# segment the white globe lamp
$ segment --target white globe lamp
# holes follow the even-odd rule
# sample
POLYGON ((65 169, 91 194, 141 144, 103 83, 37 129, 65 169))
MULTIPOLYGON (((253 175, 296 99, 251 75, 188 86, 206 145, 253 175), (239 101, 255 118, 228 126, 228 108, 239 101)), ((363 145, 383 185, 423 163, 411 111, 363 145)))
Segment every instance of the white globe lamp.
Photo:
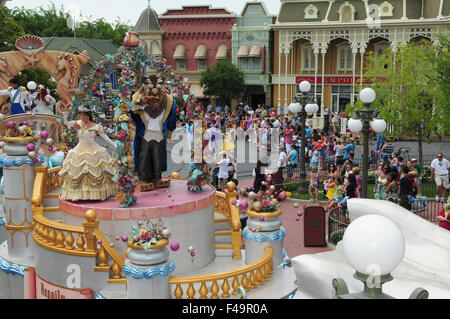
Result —
POLYGON ((319 106, 315 103, 311 103, 313 104, 308 104, 305 106, 305 110, 308 114, 312 114, 317 112, 319 110, 319 106))
POLYGON ((343 252, 347 260, 357 272, 366 275, 389 275, 401 262, 405 253, 405 240, 403 234, 396 224, 386 217, 377 215, 366 215, 355 220, 350 224, 344 234, 343 241, 343 252))
POLYGON ((374 102, 376 98, 376 94, 374 90, 370 88, 364 88, 360 93, 360 100, 365 104, 370 104, 374 102))
POLYGON ((307 81, 303 81, 299 84, 299 88, 302 93, 306 93, 310 91, 311 87, 311 84, 307 81))
POLYGON ((349 128, 351 132, 356 133, 360 132, 362 129, 363 125, 361 121, 362 120, 359 120, 351 118, 348 122, 348 128, 349 128))
POLYGON ((381 119, 375 119, 374 121, 373 119, 371 126, 373 130, 377 133, 381 133, 385 131, 387 127, 387 124, 385 120, 381 119))
POLYGON ((288 110, 292 113, 296 114, 301 111, 301 105, 298 103, 291 103, 288 108, 288 110))

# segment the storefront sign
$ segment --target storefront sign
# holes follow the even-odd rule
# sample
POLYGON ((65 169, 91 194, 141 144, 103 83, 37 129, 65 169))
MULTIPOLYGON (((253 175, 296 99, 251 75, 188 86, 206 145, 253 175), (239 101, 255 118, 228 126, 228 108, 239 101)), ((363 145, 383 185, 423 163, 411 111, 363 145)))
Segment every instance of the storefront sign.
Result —
MULTIPOLYGON (((324 84, 344 84, 351 85, 353 82, 353 77, 351 76, 325 76, 324 79, 324 84)), ((296 77, 296 83, 298 84, 305 80, 313 84, 315 83, 315 77, 313 76, 303 76, 301 77, 296 77)), ((317 84, 322 84, 322 77, 318 75, 317 80, 317 84)), ((359 84, 360 78, 361 77, 355 77, 355 84, 359 84)), ((363 85, 364 84, 370 84, 370 83, 369 79, 364 79, 363 85)))

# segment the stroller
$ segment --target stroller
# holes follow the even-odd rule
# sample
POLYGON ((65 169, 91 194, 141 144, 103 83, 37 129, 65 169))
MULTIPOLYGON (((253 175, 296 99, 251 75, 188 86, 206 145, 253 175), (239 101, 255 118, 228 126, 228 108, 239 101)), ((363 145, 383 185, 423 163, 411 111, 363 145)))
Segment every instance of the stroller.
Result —
MULTIPOLYGON (((233 163, 229 163, 228 166, 228 174, 229 176, 227 182, 234 182, 237 187, 238 184, 237 173, 233 163)), ((219 176, 218 178, 219 171, 219 167, 217 167, 212 171, 213 181, 213 185, 217 191, 218 190, 220 189, 219 176)))

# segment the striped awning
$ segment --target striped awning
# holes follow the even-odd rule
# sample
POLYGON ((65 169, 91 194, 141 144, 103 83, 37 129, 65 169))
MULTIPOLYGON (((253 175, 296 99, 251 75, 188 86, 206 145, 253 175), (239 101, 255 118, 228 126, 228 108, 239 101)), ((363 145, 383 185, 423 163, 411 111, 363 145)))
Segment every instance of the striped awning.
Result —
POLYGON ((184 45, 181 44, 177 46, 175 52, 173 56, 174 59, 186 59, 185 52, 186 51, 184 45))
POLYGON ((247 57, 248 57, 249 53, 249 47, 247 45, 243 45, 239 48, 238 53, 238 58, 247 57))
POLYGON ((216 60, 228 59, 228 49, 226 44, 223 44, 219 46, 218 49, 216 56, 216 60))
POLYGON ((261 49, 262 49, 261 45, 253 45, 248 56, 251 57, 261 57, 261 49))
POLYGON ((195 55, 195 59, 206 59, 207 57, 207 49, 205 45, 201 44, 197 47, 197 49, 195 55))
POLYGON ((160 48, 159 43, 157 41, 153 41, 151 44, 151 52, 153 56, 162 56, 162 52, 160 48))

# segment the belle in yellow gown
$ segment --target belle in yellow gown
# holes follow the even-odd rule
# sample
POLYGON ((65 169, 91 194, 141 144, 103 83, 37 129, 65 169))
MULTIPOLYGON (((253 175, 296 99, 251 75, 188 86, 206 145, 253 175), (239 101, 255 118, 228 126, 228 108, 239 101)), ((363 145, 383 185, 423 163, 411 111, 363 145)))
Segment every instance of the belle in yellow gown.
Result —
POLYGON ((60 196, 64 199, 75 201, 84 200, 98 200, 103 201, 116 194, 117 186, 112 179, 115 175, 115 170, 109 155, 107 149, 97 144, 95 140, 98 135, 110 146, 116 149, 115 143, 109 139, 107 135, 103 132, 103 128, 98 124, 91 122, 91 113, 88 111, 81 113, 81 121, 64 121, 69 127, 74 126, 77 130, 79 138, 79 142, 75 148, 69 151, 63 163, 62 168, 59 173, 63 180, 63 190, 60 196))

